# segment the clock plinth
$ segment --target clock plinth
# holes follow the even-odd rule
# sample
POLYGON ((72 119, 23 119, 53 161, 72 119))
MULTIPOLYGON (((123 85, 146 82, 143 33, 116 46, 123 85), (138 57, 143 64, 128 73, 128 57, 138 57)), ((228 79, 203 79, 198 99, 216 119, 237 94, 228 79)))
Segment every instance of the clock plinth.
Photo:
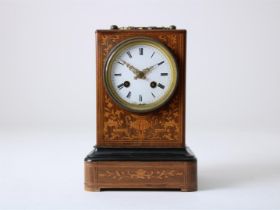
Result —
POLYGON ((85 189, 88 191, 98 191, 106 189, 178 189, 182 191, 197 191, 197 173, 196 158, 190 150, 189 148, 183 149, 122 149, 94 148, 96 149, 85 158, 85 189))
POLYGON ((183 191, 197 191, 197 165, 196 158, 189 148, 185 146, 185 90, 186 72, 185 68, 186 60, 186 30, 177 30, 173 27, 167 28, 141 27, 115 28, 111 30, 96 30, 96 52, 97 62, 96 66, 97 108, 97 140, 95 149, 85 159, 85 189, 89 191, 99 191, 103 189, 179 189, 183 191))

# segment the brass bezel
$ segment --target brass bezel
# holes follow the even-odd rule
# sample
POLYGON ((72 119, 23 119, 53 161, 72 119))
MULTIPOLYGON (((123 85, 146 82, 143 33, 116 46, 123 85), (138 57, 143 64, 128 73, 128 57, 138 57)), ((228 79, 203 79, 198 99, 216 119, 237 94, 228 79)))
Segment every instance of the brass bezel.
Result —
POLYGON ((167 47, 157 40, 147 37, 138 37, 134 38, 130 38, 123 41, 116 45, 109 53, 104 66, 104 84, 108 93, 115 102, 121 107, 131 112, 140 113, 145 113, 153 111, 161 107, 169 101, 174 93, 176 89, 178 81, 178 68, 177 63, 175 57, 171 51, 167 47), (112 66, 114 62, 116 57, 121 54, 124 50, 135 45, 149 45, 155 47, 165 55, 172 69, 172 79, 170 87, 164 96, 155 102, 150 104, 132 104, 127 102, 121 98, 119 96, 114 89, 111 80, 111 74, 112 66))

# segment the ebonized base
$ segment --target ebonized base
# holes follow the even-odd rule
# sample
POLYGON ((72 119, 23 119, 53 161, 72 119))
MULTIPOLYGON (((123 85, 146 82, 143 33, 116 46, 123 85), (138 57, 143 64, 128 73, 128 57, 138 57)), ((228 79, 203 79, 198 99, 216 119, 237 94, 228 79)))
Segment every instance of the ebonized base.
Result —
POLYGON ((195 157, 189 148, 184 149, 132 149, 100 148, 95 148, 85 159, 85 190, 90 191, 99 191, 102 189, 179 189, 182 191, 197 191, 197 162, 195 157))

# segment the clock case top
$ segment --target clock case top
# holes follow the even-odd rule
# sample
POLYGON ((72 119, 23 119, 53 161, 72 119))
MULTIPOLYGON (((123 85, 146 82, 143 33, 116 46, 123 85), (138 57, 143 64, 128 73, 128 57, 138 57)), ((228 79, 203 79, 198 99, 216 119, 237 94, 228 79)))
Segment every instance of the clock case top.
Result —
POLYGON ((96 30, 96 55, 97 101, 97 140, 96 147, 101 148, 185 148, 185 88, 186 66, 186 30, 165 30, 96 30), (125 40, 134 37, 148 37, 156 40, 167 46, 174 55, 178 66, 178 84, 175 93, 168 103, 157 110, 147 113, 142 114, 129 112, 117 105, 111 98, 107 92, 104 85, 103 76, 104 67, 106 59, 113 47, 125 40))

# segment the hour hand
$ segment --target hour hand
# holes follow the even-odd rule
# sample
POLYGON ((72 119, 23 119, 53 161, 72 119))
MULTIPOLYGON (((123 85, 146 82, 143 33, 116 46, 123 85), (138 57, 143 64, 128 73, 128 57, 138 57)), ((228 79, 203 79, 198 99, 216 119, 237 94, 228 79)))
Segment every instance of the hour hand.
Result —
POLYGON ((138 72, 142 72, 136 68, 132 65, 125 61, 120 59, 120 61, 126 65, 130 71, 131 71, 135 74, 137 75, 140 73, 138 72))
POLYGON ((127 62, 123 60, 120 59, 120 61, 126 65, 130 71, 132 71, 135 75, 134 79, 135 77, 135 79, 139 78, 143 78, 144 80, 145 76, 144 73, 127 62))

